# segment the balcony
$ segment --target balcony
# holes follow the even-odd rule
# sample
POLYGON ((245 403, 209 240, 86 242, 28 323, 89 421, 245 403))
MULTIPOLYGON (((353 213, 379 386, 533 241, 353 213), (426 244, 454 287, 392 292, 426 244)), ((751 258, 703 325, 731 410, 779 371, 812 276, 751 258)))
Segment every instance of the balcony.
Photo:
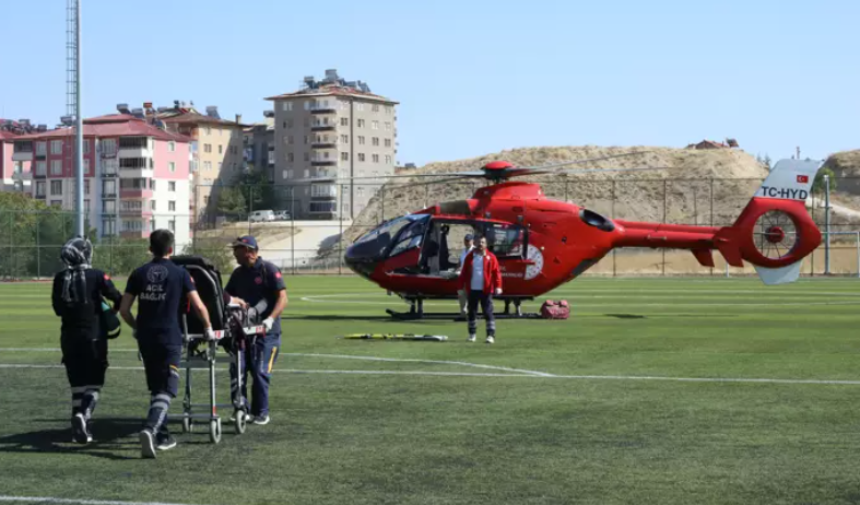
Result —
POLYGON ((332 106, 314 106, 309 109, 311 114, 336 114, 336 108, 332 106))
POLYGON ((34 155, 32 151, 16 151, 12 155, 12 161, 16 162, 19 161, 23 162, 26 161, 33 161, 34 155))
POLYGON ((311 130, 314 131, 334 131, 336 128, 336 124, 332 123, 330 124, 315 124, 311 126, 311 130))
POLYGON ((154 178, 154 169, 148 168, 122 168, 119 172, 119 177, 123 179, 134 179, 147 178, 149 179, 154 178))
POLYGON ((120 195, 119 195, 121 199, 132 198, 151 198, 153 194, 153 190, 149 189, 137 188, 121 188, 120 191, 120 195))
POLYGON ((36 194, 35 197, 36 199, 40 199, 42 200, 46 199, 46 194, 42 193, 43 194, 36 194))
POLYGON ((337 148, 337 142, 315 142, 311 143, 311 147, 314 149, 332 149, 337 148))
POLYGON ((311 165, 314 166, 336 166, 338 162, 336 162, 338 161, 333 159, 331 160, 315 160, 311 161, 311 165))
POLYGON ((28 181, 33 179, 32 174, 29 170, 25 172, 16 170, 12 174, 12 180, 28 181))

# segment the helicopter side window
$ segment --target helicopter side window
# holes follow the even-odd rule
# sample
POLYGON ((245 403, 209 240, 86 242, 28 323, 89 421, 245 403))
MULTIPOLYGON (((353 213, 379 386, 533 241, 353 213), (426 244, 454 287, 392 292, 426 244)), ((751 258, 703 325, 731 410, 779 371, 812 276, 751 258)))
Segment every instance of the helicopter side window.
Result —
POLYGON ((500 259, 505 258, 525 258, 526 254, 526 231, 522 226, 497 223, 488 223, 485 228, 485 235, 487 239, 488 248, 500 259))
POLYGON ((388 256, 393 257, 410 249, 421 245, 425 228, 424 221, 415 221, 402 231, 399 237, 397 243, 391 251, 388 256))

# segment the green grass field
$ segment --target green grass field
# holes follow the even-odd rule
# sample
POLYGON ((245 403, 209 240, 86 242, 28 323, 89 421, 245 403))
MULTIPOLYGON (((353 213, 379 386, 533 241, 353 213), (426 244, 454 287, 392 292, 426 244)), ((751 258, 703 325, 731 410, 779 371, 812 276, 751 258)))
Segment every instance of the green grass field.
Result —
MULTIPOLYGON (((50 310, 48 284, 0 284, 0 502, 32 503, 14 497, 52 497, 53 503, 130 502, 211 505, 280 504, 847 504, 860 503, 860 288, 857 279, 802 281, 787 286, 765 287, 756 279, 578 280, 550 295, 572 302, 572 316, 568 321, 500 320, 496 345, 466 342, 465 324, 448 321, 392 322, 383 310, 406 305, 359 278, 287 277, 290 303, 285 313, 283 348, 272 383, 272 423, 235 436, 227 422, 221 444, 211 444, 205 431, 178 435, 180 446, 154 460, 141 460, 136 436, 148 406, 148 393, 129 331, 112 343, 107 383, 96 415, 95 442, 86 448, 72 444, 68 424, 70 399, 59 351, 58 320, 50 310), (447 343, 338 340, 337 336, 354 332, 417 332, 449 335, 447 343)), ((435 302, 425 308, 452 311, 454 303, 435 302)), ((219 378, 222 400, 228 397, 226 370, 219 378)))

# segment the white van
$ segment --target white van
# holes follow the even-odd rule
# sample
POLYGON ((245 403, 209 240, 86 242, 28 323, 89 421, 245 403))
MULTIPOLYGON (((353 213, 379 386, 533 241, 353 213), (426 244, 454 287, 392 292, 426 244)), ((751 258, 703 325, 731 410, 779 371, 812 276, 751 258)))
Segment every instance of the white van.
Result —
POLYGON ((252 212, 249 217, 249 221, 254 222, 270 222, 275 220, 275 216, 273 210, 261 210, 252 212))

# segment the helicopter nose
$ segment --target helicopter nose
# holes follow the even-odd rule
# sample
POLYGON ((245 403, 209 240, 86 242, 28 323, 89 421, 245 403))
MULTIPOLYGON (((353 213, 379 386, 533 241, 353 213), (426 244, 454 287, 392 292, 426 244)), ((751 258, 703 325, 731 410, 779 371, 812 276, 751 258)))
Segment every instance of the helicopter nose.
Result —
POLYGON ((353 245, 348 247, 344 255, 344 261, 348 268, 363 277, 368 278, 375 269, 379 261, 374 255, 369 254, 364 248, 359 245, 353 245))

